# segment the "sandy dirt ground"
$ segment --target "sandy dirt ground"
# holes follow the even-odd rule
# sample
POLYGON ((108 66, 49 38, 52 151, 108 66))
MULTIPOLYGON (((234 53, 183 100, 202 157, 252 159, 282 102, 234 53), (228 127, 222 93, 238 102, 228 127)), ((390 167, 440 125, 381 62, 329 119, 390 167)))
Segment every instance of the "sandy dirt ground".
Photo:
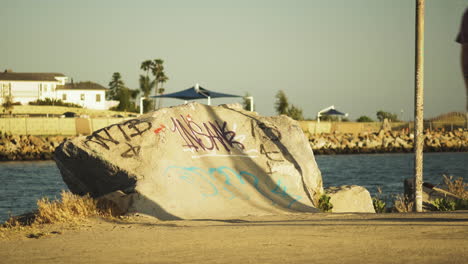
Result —
POLYGON ((369 214, 302 214, 256 217, 247 217, 240 219, 220 220, 161 221, 141 216, 116 221, 93 219, 80 224, 61 224, 47 225, 36 229, 4 234, 0 241, 0 263, 413 263, 468 263, 468 210, 449 213, 369 214))

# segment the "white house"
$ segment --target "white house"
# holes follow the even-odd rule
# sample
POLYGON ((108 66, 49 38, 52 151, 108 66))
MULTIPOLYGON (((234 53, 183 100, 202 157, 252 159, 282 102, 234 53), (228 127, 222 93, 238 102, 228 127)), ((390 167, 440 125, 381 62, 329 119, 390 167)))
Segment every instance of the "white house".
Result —
POLYGON ((60 73, 19 73, 8 71, 0 73, 0 85, 1 99, 3 102, 3 97, 9 95, 13 97, 13 101, 23 104, 40 99, 51 98, 55 98, 55 93, 57 85, 64 85, 66 81, 67 77, 60 73))
POLYGON ((9 95, 13 97, 13 102, 19 102, 24 105, 39 99, 43 100, 46 98, 55 99, 59 99, 65 102, 74 103, 90 109, 97 109, 104 110, 109 108, 112 103, 106 101, 105 96, 106 88, 96 83, 88 82, 70 83, 66 84, 67 77, 60 73, 19 73, 8 70, 0 73, 0 103, 2 103, 4 97, 9 95))
POLYGON ((74 103, 82 106, 85 108, 92 109, 105 110, 109 108, 109 102, 107 102, 105 97, 105 93, 108 89, 96 83, 90 82, 79 82, 77 83, 68 83, 64 85, 58 85, 56 88, 56 99, 60 99, 64 102, 74 103))

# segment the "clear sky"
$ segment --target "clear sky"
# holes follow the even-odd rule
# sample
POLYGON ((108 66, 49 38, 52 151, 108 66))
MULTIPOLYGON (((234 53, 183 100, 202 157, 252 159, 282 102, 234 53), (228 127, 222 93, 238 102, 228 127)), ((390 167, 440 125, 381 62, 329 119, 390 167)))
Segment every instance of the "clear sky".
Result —
MULTIPOLYGON (((349 112, 351 120, 365 114, 375 119, 376 110, 384 110, 402 115, 405 120, 412 119, 414 100, 414 44, 415 0, 206 0, 140 1, 108 0, 0 0, 0 69, 11 69, 17 72, 61 72, 77 81, 94 81, 107 87, 113 72, 120 72, 129 88, 138 88, 141 61, 148 59, 162 58, 165 62, 166 73, 170 79, 165 85, 167 92, 179 91, 198 83, 205 88, 221 92, 243 95, 248 92, 254 96, 258 113, 273 116, 275 95, 279 90, 284 90, 290 102, 303 109, 305 117, 315 117, 317 111, 331 105, 344 112, 349 112)), ((425 65, 425 118, 451 111, 464 111, 465 91, 460 69, 459 44, 454 41, 458 31, 462 13, 468 5, 468 0, 426 0, 425 65)), ((177 100, 165 100, 164 105, 183 103, 177 100)), ((223 99, 212 102, 223 103, 234 101, 223 99)))

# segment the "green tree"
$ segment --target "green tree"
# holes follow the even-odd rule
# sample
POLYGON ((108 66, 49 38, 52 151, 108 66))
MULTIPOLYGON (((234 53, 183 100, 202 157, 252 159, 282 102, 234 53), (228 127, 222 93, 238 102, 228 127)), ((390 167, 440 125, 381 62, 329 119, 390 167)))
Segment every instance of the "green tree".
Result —
POLYGON ((299 108, 294 105, 289 105, 289 103, 286 95, 281 89, 276 95, 275 109, 278 114, 284 114, 296 120, 302 120, 304 119, 302 109, 299 108))
POLYGON ((304 120, 303 113, 302 109, 299 108, 294 105, 292 105, 288 108, 287 113, 287 115, 293 119, 298 120, 304 120))
POLYGON ((146 76, 149 76, 149 71, 151 70, 153 63, 154 62, 150 60, 146 60, 141 63, 140 69, 146 72, 146 76))
POLYGON ((109 100, 119 100, 119 94, 121 89, 125 87, 125 86, 120 73, 118 72, 114 72, 116 73, 113 73, 111 81, 109 83, 109 90, 106 94, 106 99, 109 100))
POLYGON ((277 114, 281 115, 282 114, 287 114, 289 106, 288 100, 285 94, 281 89, 276 95, 275 109, 277 113, 277 114))
POLYGON ((137 90, 133 90, 126 87, 123 81, 120 73, 115 72, 112 77, 111 81, 109 83, 109 91, 106 97, 111 100, 116 100, 120 103, 115 107, 111 109, 121 111, 126 111, 137 112, 136 106, 134 100, 140 92, 137 90))
POLYGON ((119 90, 119 92, 117 96, 119 103, 113 110, 121 111, 136 112, 138 111, 136 105, 134 101, 139 93, 139 91, 137 90, 130 89, 126 87, 124 87, 119 90))
POLYGON ((374 122, 373 119, 369 118, 371 117, 365 116, 360 116, 357 120, 356 118, 356 122, 374 122))
POLYGON ((384 110, 380 110, 376 112, 377 119, 381 122, 385 121, 384 120, 384 119, 388 119, 390 121, 395 122, 399 121, 397 115, 392 113, 383 111, 384 110))

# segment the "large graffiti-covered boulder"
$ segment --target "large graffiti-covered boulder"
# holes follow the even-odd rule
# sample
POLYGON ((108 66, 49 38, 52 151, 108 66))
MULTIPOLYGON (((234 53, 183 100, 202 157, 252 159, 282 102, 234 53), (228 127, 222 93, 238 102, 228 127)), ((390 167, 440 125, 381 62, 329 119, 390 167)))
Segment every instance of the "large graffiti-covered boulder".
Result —
POLYGON ((90 194, 95 198, 117 191, 125 193, 129 212, 138 212, 154 216, 162 220, 175 219, 223 219, 241 216, 273 214, 293 212, 317 212, 312 201, 317 194, 323 192, 322 179, 309 144, 297 122, 285 116, 262 117, 255 113, 245 111, 235 105, 211 106, 194 103, 163 109, 98 130, 88 136, 78 137, 63 143, 55 152, 55 159, 64 181, 72 192, 78 194, 90 194))

